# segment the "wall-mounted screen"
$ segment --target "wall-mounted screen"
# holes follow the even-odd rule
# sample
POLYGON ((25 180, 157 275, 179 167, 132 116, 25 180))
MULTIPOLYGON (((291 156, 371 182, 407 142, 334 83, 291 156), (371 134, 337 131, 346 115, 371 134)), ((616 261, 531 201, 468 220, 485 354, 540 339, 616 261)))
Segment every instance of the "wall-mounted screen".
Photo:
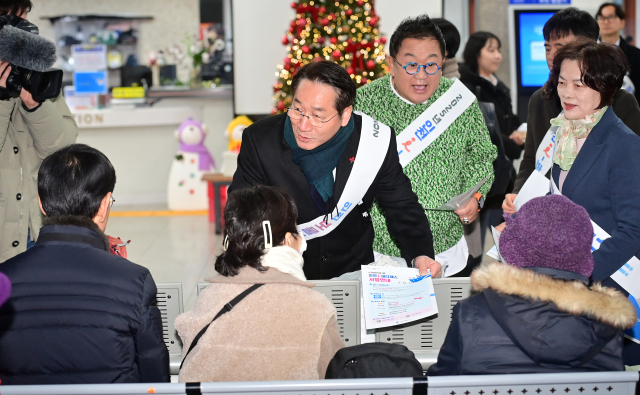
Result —
POLYGON ((549 73, 549 69, 546 61, 544 44, 543 29, 544 25, 557 10, 517 10, 515 16, 517 41, 517 61, 518 83, 519 87, 528 87, 535 88, 543 86, 548 79, 549 73))

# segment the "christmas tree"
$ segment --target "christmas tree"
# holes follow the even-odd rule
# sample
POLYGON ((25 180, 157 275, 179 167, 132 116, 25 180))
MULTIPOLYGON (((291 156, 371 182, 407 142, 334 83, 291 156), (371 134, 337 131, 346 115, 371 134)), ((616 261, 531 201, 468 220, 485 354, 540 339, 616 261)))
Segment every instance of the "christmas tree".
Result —
POLYGON ((296 17, 291 23, 289 29, 282 39, 282 43, 287 46, 288 54, 278 68, 276 75, 280 78, 274 85, 274 94, 275 107, 271 113, 275 114, 285 112, 292 102, 291 79, 299 68, 313 61, 332 60, 343 66, 351 76, 356 86, 361 86, 377 78, 384 76, 388 70, 385 60, 384 45, 387 39, 378 32, 379 18, 374 9, 373 0, 342 0, 338 1, 322 0, 299 0, 290 4, 297 13, 296 17))

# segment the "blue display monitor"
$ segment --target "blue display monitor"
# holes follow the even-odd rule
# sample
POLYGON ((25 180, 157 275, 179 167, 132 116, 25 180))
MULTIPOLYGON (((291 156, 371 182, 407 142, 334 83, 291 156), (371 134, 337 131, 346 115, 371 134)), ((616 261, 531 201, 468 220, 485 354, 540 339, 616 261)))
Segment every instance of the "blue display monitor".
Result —
POLYGON ((548 79, 549 73, 549 69, 546 61, 544 44, 543 29, 544 25, 548 20, 557 10, 517 10, 515 14, 516 29, 518 85, 522 88, 537 88, 543 86, 548 79))

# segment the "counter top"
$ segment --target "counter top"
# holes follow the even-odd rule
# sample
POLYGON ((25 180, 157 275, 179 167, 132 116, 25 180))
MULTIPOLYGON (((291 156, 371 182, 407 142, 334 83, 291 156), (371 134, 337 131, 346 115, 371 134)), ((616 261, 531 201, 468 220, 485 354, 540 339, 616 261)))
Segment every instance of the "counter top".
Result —
POLYGON ((151 99, 174 98, 201 98, 203 97, 210 98, 231 99, 233 95, 233 85, 226 85, 213 88, 190 89, 187 87, 151 87, 147 93, 147 97, 151 99))

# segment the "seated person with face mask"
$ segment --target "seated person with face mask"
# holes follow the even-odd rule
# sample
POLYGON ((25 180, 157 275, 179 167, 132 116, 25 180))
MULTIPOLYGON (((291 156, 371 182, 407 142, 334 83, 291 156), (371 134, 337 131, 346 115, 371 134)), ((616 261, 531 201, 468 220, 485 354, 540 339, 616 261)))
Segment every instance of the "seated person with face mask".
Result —
POLYGON ((322 379, 333 354, 345 346, 339 335, 335 308, 323 295, 313 290, 314 284, 305 280, 302 253, 306 247, 305 239, 296 231, 297 209, 293 200, 282 188, 254 186, 230 193, 224 212, 225 225, 224 252, 216 258, 215 269, 220 275, 206 280, 212 283, 199 295, 194 309, 176 318, 175 326, 183 342, 184 358, 179 377, 180 382, 294 380, 322 379), (229 303, 234 306, 231 311, 222 309, 229 303), (246 296, 241 301, 236 298, 240 295, 246 296))

